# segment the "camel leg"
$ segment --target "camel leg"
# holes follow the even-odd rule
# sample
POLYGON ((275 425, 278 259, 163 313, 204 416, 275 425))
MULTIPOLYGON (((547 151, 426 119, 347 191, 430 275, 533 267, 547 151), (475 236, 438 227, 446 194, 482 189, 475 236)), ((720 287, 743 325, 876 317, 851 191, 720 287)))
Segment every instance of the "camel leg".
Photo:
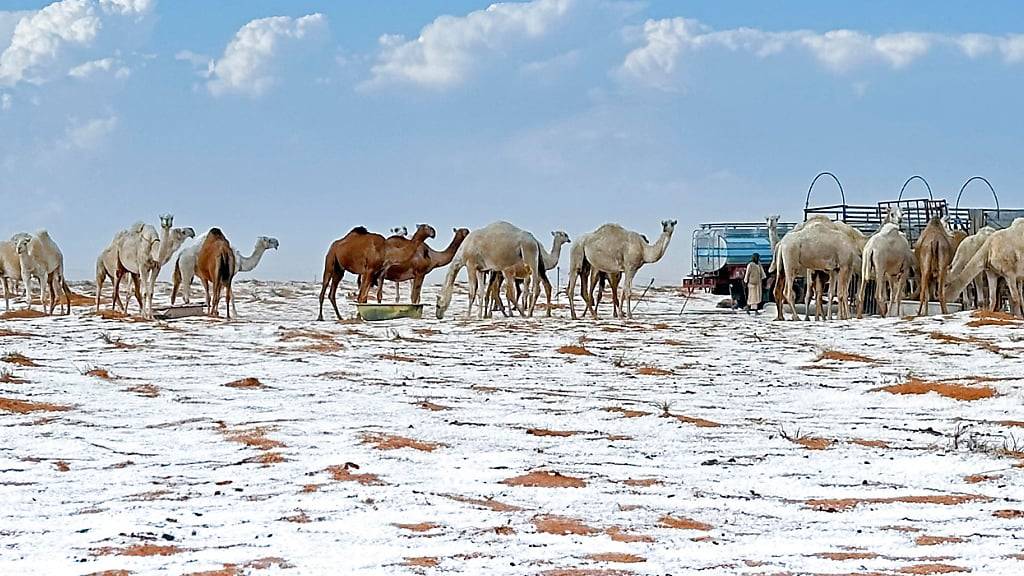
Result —
MULTIPOLYGON (((863 319, 864 302, 867 282, 867 276, 862 276, 859 286, 857 296, 857 319, 863 319)), ((878 291, 876 283, 876 302, 878 291)))
MULTIPOLYGON (((373 272, 360 275, 360 284, 358 290, 357 302, 364 303, 368 302, 369 294, 374 278, 373 272)), ((378 291, 378 303, 380 303, 381 293, 378 291)), ((379 282, 383 283, 383 278, 381 277, 379 282)))
MULTIPOLYGON (((574 303, 574 292, 578 274, 570 270, 568 281, 567 294, 570 309, 571 319, 576 320, 577 316, 574 303)), ((584 315, 587 313, 584 310, 584 315)))
MULTIPOLYGON (((879 308, 879 312, 882 318, 887 317, 889 306, 889 296, 886 292, 886 274, 880 269, 876 269, 876 283, 875 292, 876 304, 879 308)), ((867 281, 863 276, 861 280, 861 285, 864 286, 867 281)))
MULTIPOLYGON (((95 297, 95 305, 96 313, 99 313, 100 308, 102 288, 106 278, 106 274, 105 267, 99 266, 95 278, 95 288, 96 292, 95 297)), ((5 298, 6 296, 6 279, 5 281, 5 298)))
POLYGON ((226 317, 229 321, 232 317, 233 293, 232 287, 232 283, 229 281, 226 285, 226 302, 225 300, 226 308, 226 317))
POLYGON ((988 291, 988 301, 985 308, 991 311, 995 311, 999 308, 998 287, 998 276, 994 273, 990 271, 985 271, 988 291))
POLYGON ((400 301, 400 282, 396 281, 394 282, 395 286, 395 303, 399 303, 400 301))
POLYGON ((323 305, 326 292, 332 275, 325 271, 324 278, 323 276, 321 291, 319 295, 319 311, 317 321, 323 321, 323 305))
POLYGON ((344 272, 342 269, 341 271, 334 273, 331 278, 328 296, 329 300, 336 315, 336 320, 341 320, 341 316, 337 304, 336 297, 337 291, 343 279, 344 272))
POLYGON ((931 277, 932 273, 930 257, 926 256, 921 263, 921 273, 919 291, 919 305, 918 316, 927 315, 928 304, 931 288, 931 277))
POLYGON ((119 288, 125 272, 119 264, 114 276, 112 309, 117 309, 121 304, 119 297, 119 288))
POLYGON ((619 288, 619 283, 621 279, 621 275, 618 273, 614 273, 608 276, 613 306, 613 312, 618 318, 622 318, 622 307, 618 292, 619 288))
POLYGON ((942 314, 948 314, 946 295, 946 290, 945 281, 947 266, 941 264, 938 268, 938 294, 940 302, 940 307, 942 314))
MULTIPOLYGON (((542 270, 535 270, 531 277, 528 288, 530 289, 529 318, 534 316, 536 304, 539 298, 542 282, 547 282, 546 275, 542 270)), ((550 302, 550 289, 548 292, 548 301, 550 302)), ((548 307, 550 311, 550 304, 548 307)))
POLYGON ((508 271, 502 271, 506 292, 506 298, 510 304, 510 313, 512 306, 518 312, 521 317, 526 316, 526 311, 517 297, 515 293, 515 279, 512 273, 508 271))
POLYGON ((633 281, 636 271, 634 270, 628 269, 624 271, 624 277, 625 283, 622 289, 622 297, 620 301, 621 302, 620 317, 624 314, 626 319, 633 319, 632 308, 632 289, 633 281))
POLYGON ((1007 277, 1006 281, 1009 290, 1011 303, 1010 308, 1010 312, 1017 317, 1024 317, 1024 309, 1022 309, 1021 288, 1017 278, 1015 277, 1007 277))
MULTIPOLYGON (((467 271, 467 276, 469 295, 468 293, 469 300, 467 312, 467 319, 473 319, 473 307, 476 299, 480 274, 476 267, 467 263, 466 267, 467 271)), ((483 318, 482 311, 479 317, 483 318)))
POLYGON ((208 315, 210 312, 211 300, 210 283, 206 280, 202 280, 203 287, 204 291, 204 296, 205 310, 208 315))
POLYGON ((3 284, 5 303, 5 312, 10 310, 9 300, 10 302, 10 297, 8 279, 9 278, 3 277, 0 280, 2 280, 3 284))
POLYGON ((425 277, 420 275, 415 275, 412 282, 411 293, 411 302, 414 304, 418 304, 420 301, 422 285, 424 281, 425 277))
MULTIPOLYGON (((140 313, 145 317, 145 307, 140 287, 142 283, 139 275, 132 274, 131 277, 135 292, 135 295, 140 307, 140 313)), ((127 301, 125 307, 125 311, 127 314, 127 301)))

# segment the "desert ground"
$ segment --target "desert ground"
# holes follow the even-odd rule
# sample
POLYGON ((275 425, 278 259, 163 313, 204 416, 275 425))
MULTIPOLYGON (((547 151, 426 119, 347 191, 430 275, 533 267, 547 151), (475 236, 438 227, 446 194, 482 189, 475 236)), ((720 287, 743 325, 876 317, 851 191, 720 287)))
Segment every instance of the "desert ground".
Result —
MULTIPOLYGON (((570 575, 655 574, 1014 574, 1024 572, 1024 411, 1022 400, 1024 333, 1019 322, 997 315, 958 314, 911 319, 784 323, 715 309, 718 298, 699 294, 687 300, 673 288, 653 289, 637 308, 637 319, 570 321, 563 294, 553 318, 465 320, 465 292, 456 293, 448 320, 433 320, 434 287, 425 291, 425 320, 315 322, 318 286, 308 283, 243 282, 237 285, 240 320, 187 319, 161 323, 94 313, 83 299, 72 316, 15 318, 0 322, 0 574, 519 574, 570 575)), ((156 302, 168 302, 166 285, 156 302)))

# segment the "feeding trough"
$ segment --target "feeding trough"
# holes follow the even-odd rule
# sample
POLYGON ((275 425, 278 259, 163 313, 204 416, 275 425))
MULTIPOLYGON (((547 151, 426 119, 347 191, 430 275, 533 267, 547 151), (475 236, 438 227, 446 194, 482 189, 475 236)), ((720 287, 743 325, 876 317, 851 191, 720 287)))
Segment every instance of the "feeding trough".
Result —
POLYGON ((418 319, 422 318, 423 304, 395 304, 373 303, 360 303, 356 305, 359 317, 366 321, 376 321, 391 320, 401 318, 409 318, 418 319))
POLYGON ((161 320, 167 320, 206 315, 206 308, 204 303, 196 304, 185 304, 154 309, 153 314, 154 318, 161 320))

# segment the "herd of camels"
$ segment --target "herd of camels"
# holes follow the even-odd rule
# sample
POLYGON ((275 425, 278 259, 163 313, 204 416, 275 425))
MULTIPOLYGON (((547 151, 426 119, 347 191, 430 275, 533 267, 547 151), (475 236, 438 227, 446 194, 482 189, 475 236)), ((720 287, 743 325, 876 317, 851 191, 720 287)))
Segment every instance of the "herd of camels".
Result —
MULTIPOLYGON (((551 249, 546 251, 534 235, 503 220, 472 231, 457 227, 447 248, 438 252, 425 243, 437 234, 433 227, 423 224, 409 237, 405 229, 394 229, 388 237, 357 227, 331 244, 326 256, 320 294, 318 320, 322 320, 325 294, 339 320, 336 292, 345 272, 358 276, 357 302, 365 304, 374 285, 380 303, 385 281, 398 283, 412 281, 411 302, 418 305, 425 276, 439 267, 449 267, 436 304, 436 317, 442 319, 450 306, 456 279, 463 268, 467 271, 469 294, 467 316, 490 317, 494 311, 533 316, 542 285, 546 291, 548 317, 551 313, 551 285, 546 272, 557 267, 564 244, 571 244, 567 294, 572 319, 578 318, 574 296, 577 282, 587 312, 595 319, 605 285, 610 283, 614 317, 633 318, 633 280, 639 268, 664 257, 677 221, 664 220, 659 237, 652 244, 644 235, 610 222, 572 241, 564 231, 553 231, 551 249), (500 297, 503 283, 508 310, 500 297)), ((794 281, 803 276, 807 284, 807 315, 811 293, 817 290, 817 317, 821 317, 822 279, 828 280, 829 319, 834 297, 838 304, 839 319, 850 319, 850 286, 857 275, 861 279, 856 299, 858 318, 863 314, 866 286, 873 280, 880 315, 897 312, 907 286, 915 282, 920 304, 918 314, 925 313, 934 291, 942 309, 973 286, 974 304, 994 309, 999 303, 999 279, 1004 281, 1009 291, 1012 313, 1022 317, 1021 282, 1024 277, 1024 217, 1002 231, 987 227, 971 236, 950 229, 945 219, 932 218, 913 247, 900 230, 901 212, 894 207, 874 234, 868 237, 848 224, 813 215, 779 239, 777 215, 767 218, 773 256, 769 273, 776 273, 777 318, 781 320, 786 302, 796 320, 794 281)), ((172 215, 160 216, 160 229, 140 222, 118 232, 96 260, 95 288, 97 312, 106 279, 113 280, 112 308, 127 312, 131 293, 121 302, 120 285, 127 275, 143 316, 152 317, 155 285, 162 268, 174 258, 171 304, 180 293, 185 304, 191 301, 191 284, 197 275, 205 291, 205 312, 216 317, 223 292, 227 318, 234 313, 232 282, 237 273, 254 270, 267 250, 279 248, 278 239, 260 236, 249 257, 234 248, 221 230, 215 227, 199 238, 192 227, 174 228, 172 215)), ((0 277, 8 310, 12 285, 19 283, 27 306, 31 308, 32 280, 39 282, 44 311, 52 315, 62 295, 61 314, 71 313, 71 294, 65 280, 63 254, 46 230, 20 234, 0 243, 0 277)))

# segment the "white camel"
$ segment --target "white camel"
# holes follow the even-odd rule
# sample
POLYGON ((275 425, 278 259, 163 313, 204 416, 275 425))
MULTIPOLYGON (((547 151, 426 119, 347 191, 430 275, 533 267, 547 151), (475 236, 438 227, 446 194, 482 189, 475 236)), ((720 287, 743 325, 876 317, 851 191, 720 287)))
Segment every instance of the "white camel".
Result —
POLYGON ((847 294, 852 272, 860 266, 860 248, 857 241, 846 231, 827 220, 809 220, 785 235, 780 241, 772 268, 783 271, 785 285, 784 301, 789 303, 793 319, 800 320, 794 304, 795 300, 793 286, 796 276, 807 271, 822 271, 828 273, 838 270, 837 281, 831 282, 839 296, 839 318, 844 319, 850 318, 847 294))
MULTIPOLYGON (((533 235, 507 222, 499 221, 471 232, 460 246, 450 264, 442 290, 437 298, 436 317, 441 320, 450 305, 455 281, 462 268, 466 268, 469 285, 469 303, 467 317, 472 317, 473 306, 476 299, 481 272, 494 271, 501 273, 504 277, 507 299, 520 313, 524 313, 515 295, 515 270, 522 266, 529 268, 530 277, 523 290, 529 291, 527 313, 532 317, 545 271, 539 243, 533 235)), ((481 318, 490 316, 489 306, 485 305, 486 297, 485 293, 481 294, 480 313, 481 318)))
MULTIPOLYGON (((187 247, 180 251, 176 260, 173 275, 173 282, 171 300, 173 306, 175 302, 180 289, 183 302, 190 303, 191 297, 191 286, 195 275, 196 265, 199 252, 206 238, 205 233, 187 247)), ((248 256, 244 256, 238 249, 234 249, 235 255, 235 267, 233 271, 233 276, 239 272, 249 272, 257 267, 266 251, 270 249, 278 250, 279 246, 278 239, 271 237, 261 236, 256 239, 252 253, 248 256)), ((237 318, 237 313, 233 308, 232 312, 237 318)), ((234 298, 231 302, 234 306, 234 298)))
POLYGON ((867 282, 874 278, 876 302, 881 316, 886 317, 891 308, 898 316, 907 281, 914 267, 915 257, 909 242, 904 234, 900 231, 897 223, 887 222, 867 240, 863 253, 860 283, 857 300, 857 316, 862 319, 867 282))
MULTIPOLYGON (((163 265, 167 263, 178 248, 183 244, 186 239, 195 237, 195 232, 191 227, 181 228, 170 228, 173 224, 173 215, 161 216, 162 235, 158 235, 152 225, 134 226, 129 233, 120 237, 117 242, 118 268, 114 285, 115 294, 118 292, 121 280, 125 274, 137 275, 142 283, 142 301, 140 308, 144 317, 151 318, 153 311, 153 300, 156 280, 163 265)), ((123 306, 123 311, 127 312, 127 300, 123 306)))
POLYGON ((984 272, 988 283, 989 309, 995 309, 998 305, 997 289, 999 277, 1004 279, 1010 292, 1012 313, 1020 317, 1024 316, 1022 308, 1021 282, 1024 278, 1024 218, 1019 218, 1014 220, 1010 227, 990 233, 979 249, 958 274, 952 275, 947 283, 946 294, 960 294, 968 284, 984 272))
POLYGON ((3 284, 5 303, 5 310, 10 310, 10 300, 11 292, 17 288, 11 284, 15 284, 22 279, 20 260, 18 256, 16 244, 13 240, 0 241, 0 280, 3 284))
MULTIPOLYGON (((961 273, 971 259, 983 245, 985 241, 997 229, 987 226, 980 229, 977 233, 962 240, 956 250, 951 264, 950 275, 955 276, 961 273)), ((979 276, 970 282, 967 286, 974 286, 974 307, 979 308, 989 308, 988 297, 981 284, 983 278, 979 276)), ((950 294, 947 296, 955 300, 960 294, 950 294)), ((965 293, 964 300, 965 305, 968 298, 965 293)))
POLYGON ((31 278, 36 277, 40 283, 40 298, 45 312, 52 314, 57 302, 57 291, 61 291, 64 296, 66 307, 62 304, 61 314, 71 314, 70 293, 64 278, 63 254, 46 230, 40 230, 32 235, 18 235, 15 243, 21 270, 26 306, 30 310, 32 301, 31 278))
MULTIPOLYGON (((591 267, 592 271, 603 272, 609 275, 622 273, 624 280, 619 304, 623 307, 625 317, 632 319, 632 285, 636 273, 644 264, 657 262, 665 254, 677 222, 673 220, 663 220, 662 225, 662 233, 653 245, 648 243, 641 234, 627 230, 617 224, 604 224, 584 238, 582 249, 571 252, 568 293, 571 316, 576 319, 573 294, 577 277, 584 265, 584 259, 591 267)), ((588 293, 586 305, 593 307, 588 293)), ((596 309, 591 308, 592 317, 597 318, 596 309)))
MULTIPOLYGON (((542 247, 538 246, 545 271, 553 270, 558 264, 563 245, 571 242, 568 235, 563 231, 553 231, 552 249, 546 252, 542 247)), ((487 290, 488 298, 504 310, 500 295, 500 288, 504 278, 496 272, 491 271, 487 290)), ((540 278, 545 290, 547 305, 546 316, 551 316, 551 298, 552 288, 549 279, 545 275, 540 278)), ((514 271, 517 284, 531 275, 532 269, 526 266, 521 266, 514 271)), ((523 290, 523 308, 529 307, 526 301, 527 291, 523 290)))
MULTIPOLYGON (((99 311, 103 286, 108 277, 113 285, 117 276, 118 262, 118 247, 123 237, 131 232, 138 233, 142 231, 143 222, 137 222, 132 227, 118 232, 107 247, 102 251, 96 262, 95 278, 96 294, 95 300, 97 313, 99 311)), ((112 296, 111 309, 115 309, 119 305, 120 294, 115 291, 112 296)), ((135 293, 139 294, 139 279, 136 275, 132 279, 135 289, 135 293)), ((130 286, 126 303, 129 304, 132 292, 130 286)), ((138 305, 142 306, 141 299, 138 305)))

